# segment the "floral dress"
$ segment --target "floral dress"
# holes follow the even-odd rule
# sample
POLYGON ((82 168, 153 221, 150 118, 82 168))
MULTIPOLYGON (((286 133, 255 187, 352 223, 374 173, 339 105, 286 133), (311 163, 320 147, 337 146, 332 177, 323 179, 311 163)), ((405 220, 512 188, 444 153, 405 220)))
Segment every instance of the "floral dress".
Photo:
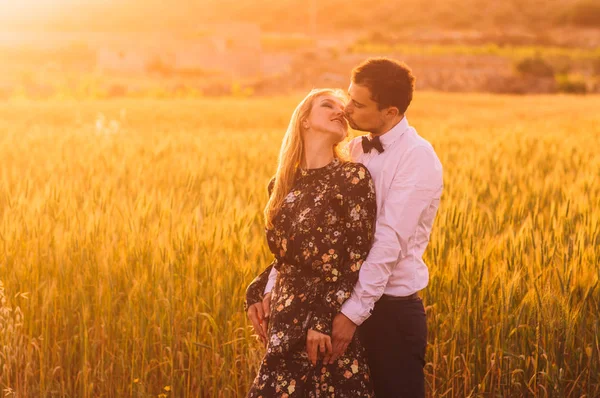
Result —
MULTIPOLYGON (((325 365, 320 359, 314 367, 309 361, 305 346, 309 328, 331 336, 332 320, 351 293, 358 278, 359 270, 369 251, 373 239, 376 211, 374 184, 366 167, 361 164, 342 161, 336 158, 326 166, 318 169, 299 170, 293 187, 273 221, 273 228, 266 231, 269 247, 275 258, 272 264, 248 286, 245 307, 260 301, 272 266, 279 272, 272 292, 267 351, 248 395, 252 398, 289 397, 374 397, 364 350, 355 336, 345 352, 334 364, 325 365)), ((273 179, 269 186, 271 192, 273 179)))

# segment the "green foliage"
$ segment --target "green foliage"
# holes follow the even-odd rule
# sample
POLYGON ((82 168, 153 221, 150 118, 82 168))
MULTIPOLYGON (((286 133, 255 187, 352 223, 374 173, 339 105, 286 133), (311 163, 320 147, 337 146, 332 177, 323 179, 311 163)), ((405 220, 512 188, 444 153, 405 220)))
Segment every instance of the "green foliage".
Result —
POLYGON ((527 75, 538 77, 554 77, 554 69, 550 64, 540 57, 536 56, 537 57, 526 58, 521 60, 517 62, 515 66, 517 71, 522 74, 527 75))
POLYGON ((353 45, 348 50, 353 53, 372 54, 396 54, 419 55, 491 55, 509 58, 518 61, 528 58, 532 58, 541 57, 546 59, 559 57, 571 60, 588 60, 600 57, 600 48, 592 49, 549 46, 519 45, 509 45, 503 46, 493 43, 474 45, 452 44, 445 45, 439 44, 432 44, 424 45, 397 43, 393 42, 391 38, 385 40, 388 42, 371 42, 366 38, 361 38, 353 45))
POLYGON ((584 94, 588 91, 587 86, 585 79, 580 76, 565 74, 557 74, 556 77, 557 87, 559 92, 577 94, 584 94))

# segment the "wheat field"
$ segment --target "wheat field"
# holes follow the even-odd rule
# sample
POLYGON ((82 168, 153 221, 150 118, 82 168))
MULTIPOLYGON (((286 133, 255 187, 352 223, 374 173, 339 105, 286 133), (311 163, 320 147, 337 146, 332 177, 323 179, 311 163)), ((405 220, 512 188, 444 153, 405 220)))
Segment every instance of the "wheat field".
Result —
MULTIPOLYGON (((0 103, 0 391, 6 397, 243 397, 255 373, 263 350, 254 337, 241 307, 246 284, 271 261, 263 233, 262 209, 266 201, 266 184, 274 171, 280 141, 292 111, 301 96, 264 99, 224 99, 13 102, 0 103)), ((407 119, 433 144, 444 166, 445 190, 425 259, 431 270, 430 284, 422 293, 427 310, 429 333, 426 372, 429 397, 600 397, 600 97, 541 96, 527 97, 418 93, 407 119)))

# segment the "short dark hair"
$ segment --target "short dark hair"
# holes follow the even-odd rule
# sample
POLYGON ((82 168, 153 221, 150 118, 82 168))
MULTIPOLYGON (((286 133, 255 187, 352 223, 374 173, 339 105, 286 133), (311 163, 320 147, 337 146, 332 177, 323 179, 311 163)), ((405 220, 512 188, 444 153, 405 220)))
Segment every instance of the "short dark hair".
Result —
POLYGON ((368 87, 371 92, 373 100, 377 103, 380 110, 387 107, 392 106, 397 107, 403 115, 412 101, 415 83, 415 79, 410 68, 404 63, 388 58, 382 57, 380 58, 369 58, 353 69, 352 74, 352 82, 356 84, 368 87))

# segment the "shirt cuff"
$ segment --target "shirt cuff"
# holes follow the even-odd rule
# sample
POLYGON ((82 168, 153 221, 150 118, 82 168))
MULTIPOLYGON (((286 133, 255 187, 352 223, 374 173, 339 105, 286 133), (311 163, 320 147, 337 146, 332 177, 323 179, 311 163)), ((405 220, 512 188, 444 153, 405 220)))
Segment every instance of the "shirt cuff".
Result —
POLYGON ((265 295, 271 292, 274 286, 275 282, 274 278, 269 278, 265 287, 264 292, 265 295))
POLYGON ((364 321, 370 317, 371 313, 369 309, 363 308, 359 300, 356 299, 354 295, 353 295, 342 305, 341 312, 352 321, 355 325, 360 326, 364 321))

